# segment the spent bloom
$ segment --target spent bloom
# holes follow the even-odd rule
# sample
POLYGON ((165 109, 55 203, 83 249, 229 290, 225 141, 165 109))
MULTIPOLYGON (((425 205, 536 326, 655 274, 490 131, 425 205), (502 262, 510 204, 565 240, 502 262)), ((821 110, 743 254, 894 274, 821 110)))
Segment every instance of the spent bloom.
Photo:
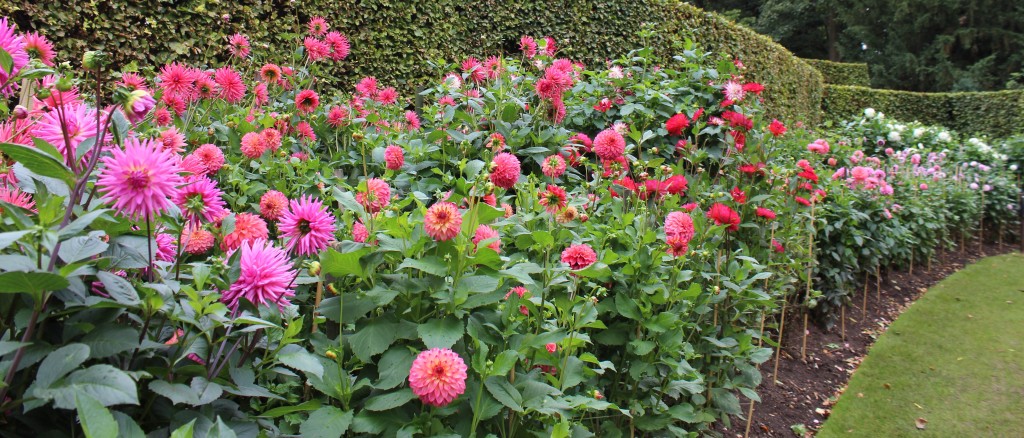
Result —
POLYGON ((172 206, 171 198, 177 194, 179 185, 183 182, 179 174, 178 157, 170 151, 163 150, 157 142, 147 140, 142 142, 135 138, 130 138, 125 141, 124 149, 112 148, 109 156, 102 158, 104 168, 96 184, 104 202, 112 202, 114 208, 119 214, 136 219, 141 217, 150 218, 168 210, 172 206))
POLYGON ((242 297, 257 305, 275 305, 279 308, 289 305, 288 297, 294 296, 292 281, 298 273, 293 268, 286 252, 279 248, 275 247, 268 241, 260 239, 252 242, 248 242, 241 245, 240 269, 240 276, 222 296, 221 301, 233 308, 237 308, 242 297))
POLYGON ((299 199, 290 201, 290 209, 284 213, 280 220, 279 229, 283 236, 289 238, 286 248, 297 255, 315 255, 325 248, 333 240, 335 229, 335 217, 327 211, 321 200, 308 196, 304 196, 299 199))
POLYGON ((438 241, 444 241, 449 240, 457 236, 461 228, 462 221, 462 217, 456 205, 450 202, 439 202, 427 209, 424 220, 424 228, 427 234, 438 241))
POLYGON ((435 348, 421 352, 414 360, 409 372, 409 384, 414 394, 418 396, 423 403, 433 406, 442 407, 449 404, 465 392, 468 368, 462 358, 451 349, 443 348, 435 348))

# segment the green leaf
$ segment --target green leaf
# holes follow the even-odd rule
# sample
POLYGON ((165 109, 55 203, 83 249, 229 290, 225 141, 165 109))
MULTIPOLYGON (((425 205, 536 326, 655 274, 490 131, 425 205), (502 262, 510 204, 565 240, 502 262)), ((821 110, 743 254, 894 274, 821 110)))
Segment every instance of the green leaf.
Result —
POLYGON ((615 303, 616 309, 620 315, 633 320, 641 321, 644 319, 636 303, 630 298, 624 294, 615 294, 615 303))
POLYGON ((409 268, 413 268, 429 274, 442 277, 447 275, 448 271, 448 266, 439 258, 435 256, 426 256, 418 259, 408 258, 403 261, 399 266, 398 269, 409 268))
POLYGON ((15 231, 0 233, 0 250, 5 249, 12 244, 24 236, 32 232, 32 230, 25 230, 23 231, 15 231))
POLYGON ((220 416, 218 416, 217 420, 207 434, 207 438, 237 438, 237 434, 229 427, 225 424, 220 416))
POLYGON ((373 385, 374 388, 381 390, 386 390, 394 388, 405 382, 408 378, 410 369, 415 357, 413 353, 407 348, 403 346, 396 346, 385 353, 380 359, 377 366, 379 378, 373 385))
POLYGON ((109 212, 109 209, 97 209, 79 217, 66 226, 60 229, 57 236, 62 239, 80 232, 93 223, 98 218, 109 212))
POLYGON ((34 147, 41 151, 46 153, 57 160, 63 162, 64 158, 60 151, 53 145, 45 140, 37 137, 32 139, 34 147))
POLYGON ((417 331, 427 348, 450 348, 463 337, 465 330, 462 321, 450 318, 444 319, 432 319, 426 323, 418 325, 417 331))
POLYGON ((0 357, 1 357, 14 351, 23 346, 31 345, 31 343, 24 343, 12 341, 0 341, 0 357))
POLYGON ((323 367, 315 357, 302 347, 293 344, 285 346, 277 356, 277 360, 281 363, 287 366, 315 376, 322 379, 324 370, 323 367))
POLYGON ((12 55, 8 52, 2 48, 0 48, 0 68, 3 68, 4 72, 10 75, 13 71, 14 63, 12 55))
POLYGON ((338 278, 344 277, 348 275, 353 275, 362 279, 366 275, 360 262, 361 257, 371 252, 371 248, 364 248, 348 253, 341 253, 332 248, 327 249, 320 254, 320 262, 324 272, 338 278))
POLYGON ((74 396, 76 392, 82 391, 93 397, 106 407, 119 404, 139 404, 135 382, 129 375, 122 371, 109 365, 101 364, 86 369, 73 372, 69 377, 65 379, 63 384, 46 389, 36 389, 35 394, 38 398, 52 399, 56 408, 61 409, 74 409, 74 396))
POLYGON ((146 438, 146 435, 138 424, 129 415, 114 410, 112 413, 115 420, 118 424, 119 431, 117 436, 120 438, 146 438))
POLYGON ((171 433, 170 438, 193 438, 194 432, 194 427, 196 420, 194 419, 186 424, 180 427, 171 433))
POLYGON ((118 436, 119 428, 110 411, 98 401, 89 395, 83 392, 77 392, 75 395, 75 404, 82 429, 86 438, 101 438, 114 437, 118 436))
POLYGON ((130 282, 112 273, 104 271, 98 271, 97 276, 103 284, 107 292, 113 299, 119 303, 131 306, 140 304, 139 296, 137 292, 130 282))
POLYGON ((13 271, 0 274, 0 293, 16 293, 27 292, 38 294, 44 291, 51 291, 60 290, 66 288, 69 284, 68 280, 59 275, 47 272, 40 272, 13 271))
POLYGON ((483 294, 495 291, 499 284, 499 279, 490 276, 480 275, 474 275, 461 278, 455 288, 456 292, 455 304, 463 304, 468 298, 470 294, 483 294))
POLYGON ((320 408, 321 404, 319 400, 314 399, 295 406, 283 406, 271 409, 263 413, 260 417, 272 418, 276 418, 290 413, 310 411, 320 408))
POLYGON ((17 144, 9 143, 0 143, 0 151, 9 157, 20 163, 33 172, 39 175, 59 179, 71 186, 74 182, 74 176, 70 169, 61 162, 48 154, 35 148, 17 144))
POLYGON ((108 244, 100 240, 98 236, 77 236, 64 241, 58 253, 59 257, 66 263, 70 264, 93 256, 102 253, 108 248, 108 244))
POLYGON ((371 363, 372 356, 385 352, 397 338, 398 334, 399 324, 391 322, 377 320, 370 323, 347 338, 350 343, 353 351, 358 358, 365 363, 371 363))
POLYGON ((104 325, 94 330, 82 338, 81 342, 87 345, 90 349, 89 357, 94 359, 107 357, 139 347, 139 331, 133 327, 113 325, 104 325))
POLYGON ((337 407, 329 406, 324 406, 311 414, 307 420, 300 427, 300 435, 307 438, 339 438, 348 431, 353 419, 353 413, 350 411, 343 411, 337 407))
POLYGON ((507 350, 502 352, 494 359, 490 374, 492 376, 499 376, 504 375, 513 369, 519 358, 519 354, 514 350, 507 350))
POLYGON ((36 379, 34 386, 41 389, 49 388, 60 379, 72 371, 76 369, 89 358, 90 350, 88 346, 78 343, 72 343, 64 346, 52 352, 43 360, 37 372, 36 379))
POLYGON ((517 389, 510 384, 506 378, 502 377, 491 377, 485 380, 485 385, 488 391, 497 401, 516 412, 523 412, 522 403, 522 396, 517 389))
POLYGON ((412 400, 417 398, 410 388, 405 388, 395 392, 379 395, 367 399, 364 405, 364 409, 371 411, 384 411, 399 407, 407 403, 412 400))
POLYGON ((171 383, 164 380, 155 380, 149 383, 149 389, 154 392, 171 400, 173 404, 195 404, 196 397, 192 392, 190 387, 184 384, 178 383, 171 383))

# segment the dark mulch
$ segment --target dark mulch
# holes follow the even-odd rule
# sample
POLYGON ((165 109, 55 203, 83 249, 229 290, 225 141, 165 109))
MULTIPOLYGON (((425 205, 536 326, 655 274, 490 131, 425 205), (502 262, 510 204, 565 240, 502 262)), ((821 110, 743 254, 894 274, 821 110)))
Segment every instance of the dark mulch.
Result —
MULTIPOLYGON (((757 390, 763 402, 755 403, 749 437, 795 437, 792 425, 803 424, 809 437, 822 425, 869 347, 900 313, 931 286, 970 263, 982 257, 1017 251, 1018 245, 987 244, 983 249, 975 242, 963 253, 959 250, 941 253, 932 261, 930 270, 927 265, 915 265, 912 274, 907 271, 882 272, 880 294, 876 287, 877 280, 872 275, 867 297, 867 317, 863 316, 863 290, 857 292, 853 298, 853 305, 846 309, 845 337, 840 323, 828 331, 810 322, 806 344, 806 361, 801 360, 803 316, 796 312, 787 314, 781 358, 778 367, 777 384, 773 384, 774 358, 761 365, 763 382, 757 390)), ((747 419, 733 418, 730 428, 720 427, 718 431, 727 437, 744 437, 747 419)), ((749 404, 744 403, 744 411, 748 412, 749 404)))

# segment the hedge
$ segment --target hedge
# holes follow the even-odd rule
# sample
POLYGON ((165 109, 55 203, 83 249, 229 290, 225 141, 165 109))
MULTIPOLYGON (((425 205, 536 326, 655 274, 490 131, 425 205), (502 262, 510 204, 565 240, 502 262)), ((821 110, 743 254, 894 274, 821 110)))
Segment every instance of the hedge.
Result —
POLYGON ((845 85, 870 87, 870 77, 867 63, 845 63, 814 59, 804 59, 804 61, 820 71, 826 84, 845 85))
POLYGON ((992 92, 928 93, 874 89, 855 86, 827 85, 822 105, 828 119, 837 121, 857 116, 866 108, 870 107, 885 113, 889 117, 900 120, 915 120, 927 124, 941 125, 965 134, 986 134, 998 138, 1010 136, 1024 129, 1024 90, 1011 90, 992 92))
POLYGON ((654 42, 666 56, 686 37, 692 37, 705 50, 737 57, 748 67, 747 78, 761 82, 771 91, 765 95, 770 117, 813 124, 819 120, 823 84, 820 73, 769 38, 677 0, 598 1, 570 0, 564 2, 485 0, 470 2, 451 0, 426 0, 404 1, 382 0, 337 1, 331 0, 261 0, 241 2, 194 0, 114 0, 99 2, 40 2, 36 0, 11 0, 0 2, 0 15, 13 17, 22 30, 38 30, 54 40, 63 59, 77 59, 85 50, 102 49, 112 53, 116 67, 134 61, 141 65, 160 65, 176 59, 201 64, 226 58, 226 37, 238 31, 247 35, 257 51, 264 42, 275 50, 294 50, 290 42, 312 15, 326 16, 333 28, 349 36, 353 46, 352 56, 329 73, 336 85, 347 88, 359 77, 372 75, 386 83, 401 85, 408 93, 438 75, 426 60, 456 61, 464 57, 517 52, 520 35, 553 36, 560 42, 561 55, 589 63, 601 63, 642 45, 635 35, 645 22, 657 23, 661 41, 654 42))

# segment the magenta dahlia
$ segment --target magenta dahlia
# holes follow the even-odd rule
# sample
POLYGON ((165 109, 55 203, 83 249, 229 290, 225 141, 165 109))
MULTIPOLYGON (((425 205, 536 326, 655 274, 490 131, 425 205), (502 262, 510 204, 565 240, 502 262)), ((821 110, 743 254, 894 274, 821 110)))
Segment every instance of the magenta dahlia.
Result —
POLYGON ((110 156, 102 158, 104 167, 96 183, 104 201, 113 203, 113 207, 119 214, 136 219, 141 217, 150 218, 168 210, 172 206, 171 198, 175 197, 183 181, 179 173, 178 157, 170 151, 163 150, 159 143, 152 141, 140 141, 135 138, 130 138, 125 141, 124 149, 112 148, 110 156))
POLYGON ((279 229, 283 236, 289 238, 286 248, 297 255, 315 255, 328 246, 334 237, 335 227, 335 217, 327 211, 321 200, 308 196, 304 196, 299 199, 290 201, 290 209, 280 217, 279 229))
POLYGON ((179 208, 186 222, 194 226, 198 226, 205 223, 213 223, 219 221, 228 215, 228 211, 224 208, 225 204, 222 198, 223 192, 219 190, 215 181, 205 176, 191 177, 188 182, 178 190, 173 198, 174 202, 179 208))
POLYGON ((221 301, 233 308, 237 308, 242 297, 257 305, 276 305, 279 309, 290 304, 288 297, 294 296, 292 281, 296 275, 296 270, 291 267, 291 263, 286 252, 279 248, 274 247, 270 242, 263 240, 257 240, 250 243, 241 244, 240 271, 240 276, 221 297, 221 301))

